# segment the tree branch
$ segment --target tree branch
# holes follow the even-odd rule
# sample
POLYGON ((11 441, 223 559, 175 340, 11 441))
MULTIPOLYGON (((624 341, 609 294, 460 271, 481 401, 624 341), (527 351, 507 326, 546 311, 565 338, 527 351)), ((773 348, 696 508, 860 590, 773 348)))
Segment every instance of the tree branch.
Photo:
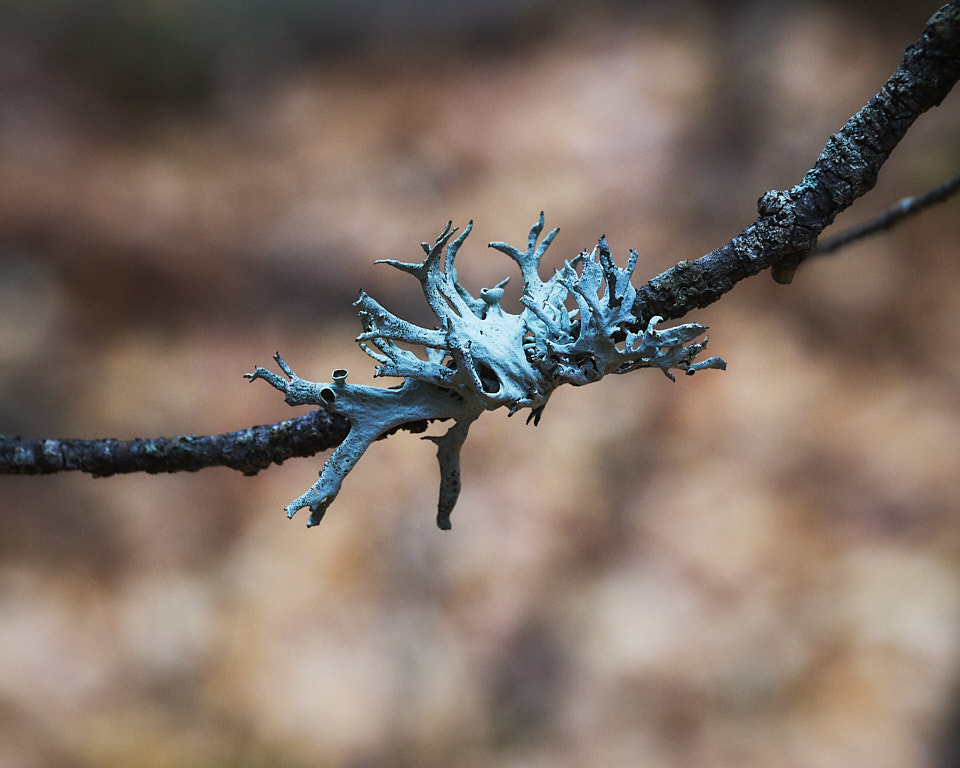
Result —
POLYGON ((317 410, 302 416, 270 425, 258 426, 213 436, 186 435, 167 438, 120 440, 41 439, 33 440, 0 435, 0 474, 47 474, 75 470, 101 477, 130 472, 167 473, 198 470, 215 466, 225 466, 249 475, 292 457, 308 457, 343 442, 349 430, 348 421, 326 410, 317 410))
MULTIPOLYGON (((932 16, 918 42, 908 48, 898 68, 877 94, 836 134, 832 136, 811 170, 791 190, 766 192, 758 202, 758 219, 726 244, 694 261, 682 261, 638 289, 631 310, 636 322, 616 334, 645 328, 656 315, 672 320, 715 302, 741 280, 771 267, 776 282, 789 283, 797 267, 814 252, 819 234, 846 208, 875 185, 880 168, 917 118, 943 100, 960 76, 960 0, 952 0, 932 16)), ((138 471, 150 473, 192 471, 211 466, 225 466, 250 474, 291 457, 305 457, 342 443, 350 430, 347 420, 323 408, 295 419, 214 436, 184 436, 143 440, 30 440, 0 435, 0 474, 40 474, 76 470, 99 476, 138 471)), ((423 421, 398 427, 422 432, 423 421)))
POLYGON ((896 71, 873 98, 830 139, 815 164, 798 185, 787 191, 767 191, 758 202, 759 217, 731 241, 694 262, 682 261, 639 289, 634 311, 639 326, 654 315, 676 320, 695 308, 705 307, 733 288, 737 282, 772 267, 772 276, 778 283, 789 284, 797 267, 811 253, 821 232, 834 221, 834 217, 875 186, 880 168, 919 116, 942 101, 960 76, 960 1, 947 3, 931 18, 917 43, 909 47, 896 71))

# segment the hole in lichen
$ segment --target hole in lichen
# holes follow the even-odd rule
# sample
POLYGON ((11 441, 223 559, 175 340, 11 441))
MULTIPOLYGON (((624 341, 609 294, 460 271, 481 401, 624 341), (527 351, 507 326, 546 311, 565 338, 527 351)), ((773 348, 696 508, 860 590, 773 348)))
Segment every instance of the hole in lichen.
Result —
POLYGON ((501 390, 501 384, 499 378, 490 366, 482 362, 476 362, 476 369, 483 391, 489 394, 495 394, 501 390))
POLYGON ((326 404, 331 404, 335 401, 336 397, 336 393, 329 387, 325 387, 320 390, 320 397, 326 404))

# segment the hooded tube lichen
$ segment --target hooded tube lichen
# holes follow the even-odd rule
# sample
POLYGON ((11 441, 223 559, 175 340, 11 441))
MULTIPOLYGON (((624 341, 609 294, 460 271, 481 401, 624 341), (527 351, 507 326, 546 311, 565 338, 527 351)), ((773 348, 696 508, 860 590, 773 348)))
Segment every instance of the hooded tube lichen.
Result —
POLYGON ((392 314, 363 291, 357 302, 363 331, 356 341, 378 364, 374 375, 403 378, 400 386, 385 388, 348 384, 346 370, 335 370, 330 384, 299 379, 278 353, 274 358, 287 378, 258 366, 247 378, 264 380, 282 392, 289 405, 317 405, 349 420, 350 433, 326 460, 317 483, 287 507, 288 517, 307 506, 312 511, 307 525, 317 525, 339 492, 343 480, 373 441, 405 425, 437 420, 454 420, 445 435, 427 438, 436 443, 441 473, 437 523, 441 529, 450 529, 450 515, 460 491, 460 452, 471 424, 484 411, 506 407, 510 415, 523 408, 532 410, 529 419, 537 423, 552 391, 562 384, 584 385, 608 375, 646 367, 657 367, 673 380, 672 368, 691 374, 703 368, 726 368, 720 357, 693 362, 707 342, 687 344, 707 330, 705 325, 686 324, 662 330, 656 327, 662 318, 654 316, 642 331, 633 332, 639 321, 632 312, 637 292, 630 280, 638 258, 633 250, 625 268, 618 268, 603 237, 592 251, 584 251, 544 281, 539 276, 540 262, 558 230, 554 229, 541 240, 544 214, 531 229, 525 252, 501 242, 489 243, 517 263, 524 281, 521 313, 506 312, 500 304, 507 279, 473 297, 458 281, 455 264, 457 253, 472 229, 471 221, 459 235, 449 222, 433 244, 422 243, 426 258, 416 263, 387 260, 382 262, 415 276, 439 325, 433 329, 422 328, 392 314), (424 348, 422 358, 399 343, 424 348))

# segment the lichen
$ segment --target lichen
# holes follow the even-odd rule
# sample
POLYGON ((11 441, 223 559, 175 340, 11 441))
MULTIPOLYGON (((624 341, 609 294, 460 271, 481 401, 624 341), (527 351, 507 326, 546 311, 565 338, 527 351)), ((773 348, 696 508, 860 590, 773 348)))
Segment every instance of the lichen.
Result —
POLYGON ((416 277, 439 326, 429 330, 395 316, 363 291, 357 302, 363 331, 356 341, 378 363, 375 375, 402 378, 400 386, 385 388, 348 384, 346 369, 334 370, 331 383, 316 383, 299 378, 278 353, 274 357, 286 378, 259 366, 246 378, 264 380, 282 392, 290 405, 317 405, 349 420, 350 433, 326 461, 316 484, 286 507, 289 517, 305 506, 311 509, 308 525, 317 525, 339 492, 343 480, 373 441, 409 424, 452 419, 453 423, 443 436, 425 438, 436 443, 441 474, 437 524, 442 529, 450 529, 450 515, 460 491, 460 452, 470 426, 483 411, 507 407, 510 416, 522 409, 531 409, 527 421, 538 423, 552 391, 562 384, 585 385, 608 375, 648 367, 659 368, 673 381, 672 368, 690 374, 705 368, 726 368, 720 357, 693 362, 708 342, 689 343, 707 329, 695 322, 661 330, 656 327, 663 318, 653 317, 642 330, 632 312, 637 293, 630 280, 638 258, 632 249, 625 269, 618 268, 603 237, 592 251, 584 251, 544 281, 539 276, 540 261, 559 230, 554 229, 541 240, 544 214, 531 229, 525 251, 498 241, 488 244, 517 263, 523 279, 522 312, 508 313, 500 304, 508 278, 474 297, 458 281, 454 259, 472 229, 471 221, 460 235, 450 222, 432 245, 422 243, 426 258, 416 263, 387 260, 382 262, 416 277), (421 357, 400 344, 424 348, 421 357))

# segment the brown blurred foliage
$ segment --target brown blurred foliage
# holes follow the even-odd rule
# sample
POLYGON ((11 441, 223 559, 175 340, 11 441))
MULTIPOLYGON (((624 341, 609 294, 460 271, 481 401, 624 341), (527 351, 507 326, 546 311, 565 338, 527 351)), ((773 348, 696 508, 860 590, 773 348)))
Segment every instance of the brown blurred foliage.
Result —
MULTIPOLYGON (((947 733, 960 682, 960 218, 956 201, 880 237, 804 267, 788 288, 760 275, 692 319, 711 325, 711 347, 730 367, 676 382, 646 372, 556 394, 538 429, 495 413, 474 426, 464 454, 464 488, 449 535, 433 528, 437 475, 432 447, 405 433, 378 444, 363 459, 318 530, 282 519, 282 506, 313 482, 323 458, 295 461, 248 479, 225 470, 175 476, 0 478, 0 764, 7 766, 652 766, 954 766, 947 733)), ((337 366, 370 381, 373 365, 356 348, 352 301, 361 286, 405 318, 427 320, 415 283, 372 261, 410 257, 447 222, 477 221, 460 272, 475 289, 513 274, 509 261, 483 247, 489 239, 520 243, 541 209, 560 230, 553 258, 570 257, 604 232, 619 258, 638 247, 640 279, 720 245, 753 219, 759 194, 797 183, 829 137, 884 82, 937 4, 699 3, 492 4, 483 11, 409 0, 384 17, 372 3, 316 3, 310 23, 296 24, 305 2, 271 25, 252 12, 246 26, 194 19, 195 3, 143 3, 134 24, 88 15, 95 2, 0 5, 17 23, 0 26, 0 431, 32 437, 119 437, 224 431, 290 416, 278 393, 240 378, 278 348, 302 376, 323 379, 337 366)), ((877 189, 843 218, 858 221, 957 172, 960 105, 956 95, 919 122, 884 170, 877 189)))

